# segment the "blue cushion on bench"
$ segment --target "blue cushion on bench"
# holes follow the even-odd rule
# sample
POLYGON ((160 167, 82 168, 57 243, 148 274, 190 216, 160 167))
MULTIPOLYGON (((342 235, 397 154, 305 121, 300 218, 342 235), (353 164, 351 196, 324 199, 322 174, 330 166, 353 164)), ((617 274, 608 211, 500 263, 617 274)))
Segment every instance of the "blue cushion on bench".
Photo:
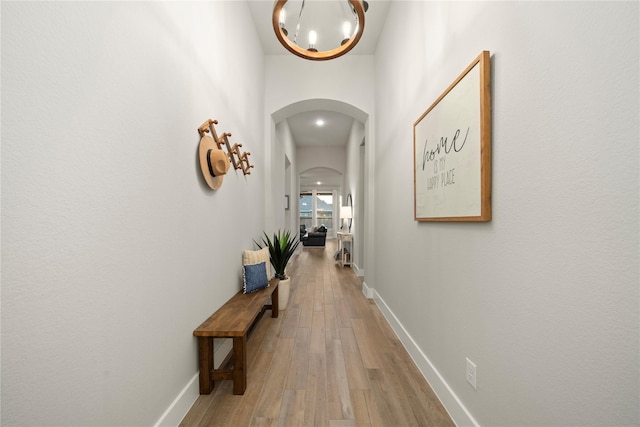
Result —
POLYGON ((244 288, 243 290, 245 294, 249 293, 268 287, 269 285, 266 268, 266 262, 262 262, 257 264, 243 266, 243 274, 244 288))

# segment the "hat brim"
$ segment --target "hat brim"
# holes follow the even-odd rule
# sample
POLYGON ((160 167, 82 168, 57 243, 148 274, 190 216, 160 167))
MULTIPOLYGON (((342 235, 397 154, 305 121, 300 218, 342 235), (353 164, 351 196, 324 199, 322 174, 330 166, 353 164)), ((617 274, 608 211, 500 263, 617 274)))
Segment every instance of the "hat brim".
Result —
POLYGON ((222 184, 224 179, 224 175, 216 176, 211 175, 209 171, 207 160, 207 153, 209 149, 219 150, 218 146, 213 139, 209 136, 206 135, 201 138, 199 146, 199 157, 201 170, 204 178, 207 184, 211 189, 216 190, 220 188, 222 184))

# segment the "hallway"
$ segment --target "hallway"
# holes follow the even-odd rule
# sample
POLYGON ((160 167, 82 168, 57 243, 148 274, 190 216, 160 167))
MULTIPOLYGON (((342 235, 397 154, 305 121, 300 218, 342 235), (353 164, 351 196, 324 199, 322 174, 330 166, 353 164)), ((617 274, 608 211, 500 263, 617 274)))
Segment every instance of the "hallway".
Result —
POLYGON ((361 281, 351 269, 339 267, 331 257, 336 250, 336 240, 327 240, 327 248, 303 248, 300 256, 294 258, 288 272, 293 278, 288 308, 275 320, 267 313, 260 320, 248 341, 248 388, 243 396, 233 396, 231 381, 218 382, 210 396, 200 396, 180 426, 443 426, 454 425, 372 300, 366 300, 361 291, 361 281))

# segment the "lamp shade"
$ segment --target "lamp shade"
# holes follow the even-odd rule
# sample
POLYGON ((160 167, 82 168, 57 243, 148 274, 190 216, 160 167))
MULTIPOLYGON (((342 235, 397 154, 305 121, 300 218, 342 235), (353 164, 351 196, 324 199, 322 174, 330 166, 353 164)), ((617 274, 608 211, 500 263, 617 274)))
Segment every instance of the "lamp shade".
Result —
POLYGON ((352 208, 351 206, 342 206, 341 209, 340 214, 340 218, 343 219, 350 219, 353 217, 352 208))

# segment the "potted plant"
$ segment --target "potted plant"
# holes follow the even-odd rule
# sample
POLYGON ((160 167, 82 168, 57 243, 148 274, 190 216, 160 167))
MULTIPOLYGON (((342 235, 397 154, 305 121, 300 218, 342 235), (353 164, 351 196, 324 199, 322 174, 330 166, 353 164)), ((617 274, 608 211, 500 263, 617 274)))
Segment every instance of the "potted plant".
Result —
POLYGON ((274 269, 276 278, 280 279, 278 290, 279 300, 279 309, 284 311, 288 302, 290 290, 290 277, 287 277, 285 271, 287 265, 294 253, 300 242, 295 235, 291 235, 290 231, 286 230, 278 230, 271 239, 265 232, 262 240, 262 244, 255 242, 259 248, 268 247, 270 255, 270 262, 274 269))

